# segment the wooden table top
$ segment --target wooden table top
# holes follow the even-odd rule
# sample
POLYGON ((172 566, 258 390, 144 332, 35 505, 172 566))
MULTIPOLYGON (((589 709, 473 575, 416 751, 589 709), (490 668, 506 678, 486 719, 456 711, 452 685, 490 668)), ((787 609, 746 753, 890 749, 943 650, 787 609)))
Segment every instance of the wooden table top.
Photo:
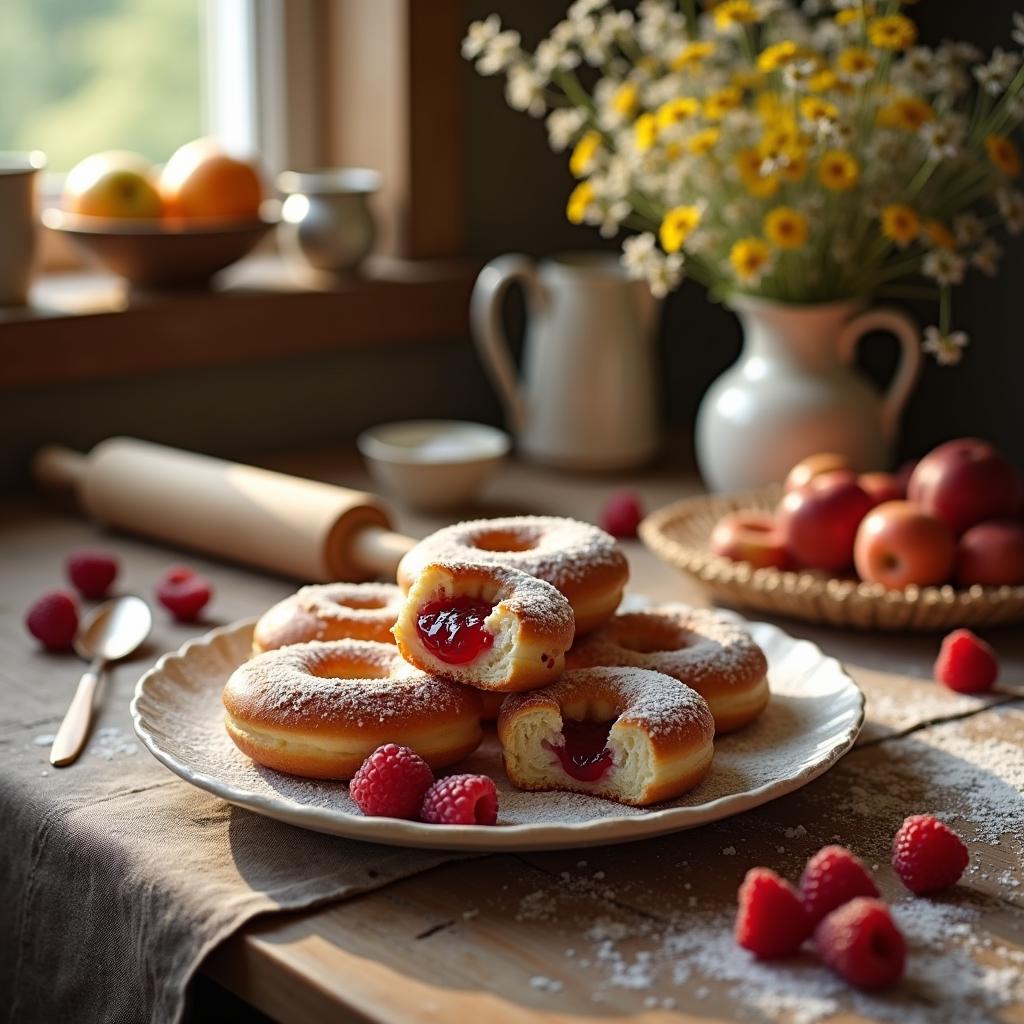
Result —
MULTIPOLYGON (((1024 701, 1003 695, 982 699, 952 694, 930 680, 939 638, 851 633, 780 621, 786 631, 811 640, 842 661, 867 695, 867 723, 856 748, 833 770, 804 789, 744 815, 677 835, 621 846, 538 854, 494 855, 453 862, 340 904, 253 922, 207 958, 205 971, 259 1009, 282 1021, 364 1020, 392 1024, 470 1020, 512 1024, 565 1021, 864 1020, 909 1022, 935 1020, 1024 1022, 1024 701), (778 965, 760 966, 735 947, 730 935, 737 886, 749 867, 766 864, 795 882, 808 856, 829 842, 843 842, 864 858, 907 933, 910 949, 906 979, 894 993, 871 998, 852 991, 806 954, 778 965), (924 812, 940 813, 968 840, 972 861, 959 887, 937 899, 911 898, 887 863, 892 835, 905 815, 924 812)), ((610 489, 629 485, 651 508, 699 490, 695 479, 667 470, 617 477, 576 476, 512 464, 491 487, 480 515, 538 512, 594 519, 610 489)), ((291 589, 290 584, 227 566, 213 572, 225 617, 249 616, 291 589)), ((655 599, 705 603, 698 588, 635 543, 627 543, 633 590, 655 599)), ((349 455, 323 454, 267 460, 267 466, 364 487, 362 471, 349 455)), ((989 634, 1003 658, 1005 681, 1024 683, 1024 629, 1005 629, 989 634)), ((450 520, 398 512, 399 529, 418 536, 450 520)), ((66 521, 11 514, 17 530, 67 530, 66 521)))

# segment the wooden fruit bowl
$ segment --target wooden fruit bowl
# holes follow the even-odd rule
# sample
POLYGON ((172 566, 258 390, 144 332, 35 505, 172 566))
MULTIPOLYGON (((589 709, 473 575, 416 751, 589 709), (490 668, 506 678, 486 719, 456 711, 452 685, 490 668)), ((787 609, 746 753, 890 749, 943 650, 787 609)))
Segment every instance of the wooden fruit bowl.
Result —
POLYGON ((42 220, 45 226, 64 235, 87 256, 127 280, 134 286, 148 288, 176 288, 205 285, 213 275, 249 253, 275 223, 275 218, 263 215, 244 220, 179 223, 159 220, 116 220, 72 214, 56 208, 44 210, 42 220))
POLYGON ((721 603, 822 624, 868 630, 947 630, 959 627, 980 627, 1024 621, 1024 586, 980 587, 957 589, 952 586, 910 586, 901 591, 888 591, 876 584, 864 583, 852 577, 832 578, 814 571, 783 571, 772 568, 758 568, 711 553, 708 546, 711 530, 724 513, 740 510, 774 511, 782 495, 782 487, 774 486, 726 495, 709 495, 682 500, 650 514, 638 528, 643 542, 660 558, 697 579, 715 600, 721 603))

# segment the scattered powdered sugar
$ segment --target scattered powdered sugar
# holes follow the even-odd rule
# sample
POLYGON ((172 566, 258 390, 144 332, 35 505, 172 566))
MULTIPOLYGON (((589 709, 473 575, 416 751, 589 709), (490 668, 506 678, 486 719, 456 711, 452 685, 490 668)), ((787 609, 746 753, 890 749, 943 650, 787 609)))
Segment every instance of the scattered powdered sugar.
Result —
POLYGON ((139 746, 133 736, 116 727, 105 727, 97 730, 88 748, 89 755, 109 761, 121 756, 133 756, 138 752, 139 746))
POLYGON ((35 737, 32 741, 32 746, 43 747, 47 747, 52 746, 56 738, 55 734, 43 734, 35 737))
POLYGON ((530 986, 535 989, 552 993, 556 993, 562 991, 563 982, 540 975, 530 977, 530 986))

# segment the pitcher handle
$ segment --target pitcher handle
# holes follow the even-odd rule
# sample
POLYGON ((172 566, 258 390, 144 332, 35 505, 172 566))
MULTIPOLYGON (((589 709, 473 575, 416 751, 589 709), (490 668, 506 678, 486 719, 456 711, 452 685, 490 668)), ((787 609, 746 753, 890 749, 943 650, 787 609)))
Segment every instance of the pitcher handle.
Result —
POLYGON ((896 438, 900 417, 919 376, 922 361, 920 332, 916 323, 901 310, 889 307, 880 307, 864 312, 847 323, 839 336, 838 347, 840 358, 847 364, 852 363, 858 343, 869 332, 879 330, 891 333, 900 342, 901 356, 892 380, 883 399, 881 417, 883 436, 891 444, 896 438))
POLYGON ((472 336, 483 363, 499 394, 510 426, 514 433, 521 431, 526 422, 526 409, 515 366, 502 323, 503 300, 512 283, 522 283, 526 293, 528 318, 547 300, 547 293, 538 275, 535 263, 525 255, 509 254, 495 258, 481 270, 473 289, 470 306, 470 321, 472 336))

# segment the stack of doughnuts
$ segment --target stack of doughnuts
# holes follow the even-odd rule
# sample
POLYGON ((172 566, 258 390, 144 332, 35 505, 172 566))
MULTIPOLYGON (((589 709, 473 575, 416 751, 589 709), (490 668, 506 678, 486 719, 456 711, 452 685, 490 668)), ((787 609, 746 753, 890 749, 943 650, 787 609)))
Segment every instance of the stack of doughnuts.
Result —
POLYGON ((566 518, 527 516, 464 522, 441 530, 419 543, 400 561, 395 584, 332 584, 306 587, 267 611, 254 628, 253 658, 234 671, 224 691, 227 731, 243 753, 268 768, 313 778, 348 780, 376 746, 389 741, 410 747, 437 769, 454 763, 473 751, 483 737, 481 722, 495 719, 507 777, 518 789, 576 791, 641 807, 672 798, 699 784, 711 768, 714 735, 742 727, 762 712, 769 697, 764 654, 744 631, 715 614, 674 604, 616 615, 628 577, 628 563, 614 539, 596 527, 566 518))

